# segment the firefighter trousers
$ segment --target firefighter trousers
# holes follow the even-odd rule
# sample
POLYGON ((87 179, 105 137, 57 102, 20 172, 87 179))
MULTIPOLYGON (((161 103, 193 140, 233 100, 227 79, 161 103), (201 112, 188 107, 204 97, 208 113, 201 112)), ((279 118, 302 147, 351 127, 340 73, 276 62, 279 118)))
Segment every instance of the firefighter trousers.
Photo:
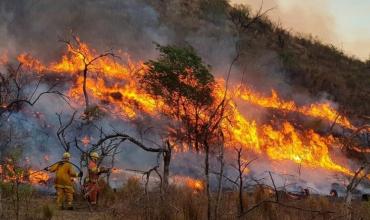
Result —
POLYGON ((73 198, 73 194, 74 192, 72 188, 68 188, 56 187, 57 197, 57 206, 62 209, 64 200, 67 204, 67 208, 72 207, 73 198))
POLYGON ((98 195, 99 191, 99 187, 97 183, 95 182, 89 182, 88 184, 87 182, 86 191, 87 191, 86 195, 90 203, 94 205, 97 204, 98 195))

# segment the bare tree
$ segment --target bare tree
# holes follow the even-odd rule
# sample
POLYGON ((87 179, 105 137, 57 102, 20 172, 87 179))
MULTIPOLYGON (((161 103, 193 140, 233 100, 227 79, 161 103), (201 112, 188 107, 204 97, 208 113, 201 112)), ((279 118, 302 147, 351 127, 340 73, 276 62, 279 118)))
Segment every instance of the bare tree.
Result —
POLYGON ((232 165, 232 167, 238 171, 238 176, 236 182, 238 181, 239 208, 239 212, 241 213, 244 213, 244 202, 243 198, 244 186, 244 174, 247 168, 254 160, 246 161, 244 161, 242 156, 243 150, 242 146, 238 148, 235 148, 235 150, 237 154, 237 166, 232 165))
POLYGON ((91 58, 81 49, 81 43, 79 39, 76 36, 72 35, 74 42, 72 42, 68 40, 59 40, 62 42, 66 44, 71 51, 73 53, 78 55, 82 57, 83 67, 82 71, 83 79, 83 88, 82 88, 84 96, 85 102, 85 113, 88 119, 88 110, 90 106, 89 97, 87 91, 86 85, 87 81, 88 73, 90 71, 90 67, 94 64, 94 62, 100 59, 108 56, 113 57, 118 57, 112 52, 107 52, 103 53, 91 58))
POLYGON ((345 203, 346 218, 349 220, 352 219, 352 196, 353 192, 357 187, 366 177, 368 173, 367 170, 367 166, 361 166, 354 174, 346 188, 345 203))
POLYGON ((169 180, 170 163, 171 161, 172 147, 169 141, 167 139, 166 144, 166 150, 162 152, 163 156, 163 184, 164 190, 168 190, 169 180))
POLYGON ((71 148, 71 143, 72 145, 73 141, 68 141, 67 138, 66 134, 67 130, 72 124, 75 118, 76 112, 76 110, 65 124, 63 124, 61 114, 57 114, 58 119, 59 123, 59 127, 57 131, 57 136, 60 143, 63 148, 66 152, 69 152, 71 148))
MULTIPOLYGON (((111 152, 115 149, 119 147, 123 143, 127 141, 133 144, 146 152, 157 153, 159 158, 160 155, 162 155, 164 164, 163 177, 158 172, 159 165, 159 161, 157 159, 157 165, 146 173, 148 176, 153 171, 159 175, 164 187, 168 186, 169 171, 169 167, 171 158, 171 147, 170 143, 166 140, 165 146, 156 148, 148 147, 144 144, 138 140, 131 136, 123 133, 116 132, 108 135, 104 135, 95 143, 91 149, 91 151, 101 149, 107 141, 109 147, 104 152, 111 152)), ((102 155, 107 156, 108 154, 102 155)), ((162 183, 161 186, 162 189, 162 183)))
POLYGON ((224 168, 225 164, 224 159, 225 148, 224 143, 224 137, 223 132, 220 132, 221 140, 219 146, 219 154, 217 158, 219 162, 220 166, 218 178, 217 196, 215 206, 215 219, 218 219, 219 214, 219 210, 222 197, 223 180, 224 168))
MULTIPOLYGON (((20 63, 15 69, 10 65, 8 65, 8 72, 4 74, 0 72, 0 117, 2 117, 8 113, 8 116, 10 116, 12 112, 17 111, 21 109, 23 104, 33 106, 39 101, 41 97, 48 94, 52 94, 56 95, 61 98, 68 103, 67 99, 62 93, 55 89, 57 84, 50 86, 47 90, 43 91, 39 91, 39 88, 42 81, 42 78, 35 76, 31 73, 25 75, 22 70, 22 64, 20 63), (35 86, 31 83, 34 82, 34 78, 40 78, 35 82, 35 86), (31 89, 31 92, 28 91, 31 89)), ((2 123, 0 120, 0 125, 2 123)))

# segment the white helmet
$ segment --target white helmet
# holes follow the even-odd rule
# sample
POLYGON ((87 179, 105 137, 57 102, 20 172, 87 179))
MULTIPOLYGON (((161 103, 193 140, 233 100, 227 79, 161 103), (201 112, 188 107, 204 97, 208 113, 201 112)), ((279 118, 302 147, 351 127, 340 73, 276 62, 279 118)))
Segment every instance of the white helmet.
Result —
POLYGON ((92 152, 91 154, 90 152, 90 157, 94 159, 99 159, 99 156, 97 152, 92 152))
POLYGON ((70 159, 71 155, 69 152, 64 152, 66 153, 63 153, 62 159, 70 159))

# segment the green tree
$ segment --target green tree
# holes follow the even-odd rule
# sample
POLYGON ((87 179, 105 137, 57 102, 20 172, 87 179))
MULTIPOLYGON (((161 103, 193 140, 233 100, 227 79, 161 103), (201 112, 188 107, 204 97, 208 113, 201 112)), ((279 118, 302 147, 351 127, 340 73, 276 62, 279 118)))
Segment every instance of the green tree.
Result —
POLYGON ((149 93, 163 101, 162 109, 162 113, 170 119, 168 132, 170 138, 180 145, 184 144, 189 148, 204 152, 205 156, 205 162, 204 170, 206 185, 206 191, 208 200, 207 205, 207 218, 211 220, 211 197, 209 179, 209 156, 213 147, 216 147, 219 143, 222 132, 220 125, 222 118, 224 118, 225 98, 220 101, 216 99, 213 92, 216 88, 216 84, 213 76, 210 71, 210 66, 204 64, 202 60, 191 47, 163 46, 157 45, 161 56, 156 60, 150 60, 146 63, 148 70, 141 80, 144 87, 149 93))
POLYGON ((146 64, 148 68, 141 81, 145 89, 151 94, 164 102, 162 113, 175 121, 171 125, 172 129, 171 136, 181 143, 185 143, 188 147, 199 151, 200 147, 202 132, 208 122, 207 115, 213 108, 215 99, 212 94, 215 84, 214 76, 210 72, 210 66, 204 64, 201 58, 195 52, 193 48, 189 47, 165 46, 157 45, 160 55, 159 60, 149 60, 146 64))

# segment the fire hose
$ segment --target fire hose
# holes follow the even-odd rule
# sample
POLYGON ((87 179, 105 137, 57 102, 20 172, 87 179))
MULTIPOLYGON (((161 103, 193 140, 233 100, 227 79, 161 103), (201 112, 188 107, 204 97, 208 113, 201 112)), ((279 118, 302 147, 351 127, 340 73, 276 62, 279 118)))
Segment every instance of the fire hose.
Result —
MULTIPOLYGON (((83 174, 82 170, 75 164, 71 162, 67 161, 59 161, 55 163, 41 169, 37 170, 33 172, 31 172, 26 175, 23 176, 26 177, 36 174, 37 173, 38 173, 46 171, 48 171, 48 167, 49 168, 59 163, 68 163, 72 165, 77 168, 80 174, 83 174)), ((82 177, 82 175, 78 175, 80 176, 80 180, 82 177)), ((81 184, 81 180, 80 181, 80 186, 81 184)))

